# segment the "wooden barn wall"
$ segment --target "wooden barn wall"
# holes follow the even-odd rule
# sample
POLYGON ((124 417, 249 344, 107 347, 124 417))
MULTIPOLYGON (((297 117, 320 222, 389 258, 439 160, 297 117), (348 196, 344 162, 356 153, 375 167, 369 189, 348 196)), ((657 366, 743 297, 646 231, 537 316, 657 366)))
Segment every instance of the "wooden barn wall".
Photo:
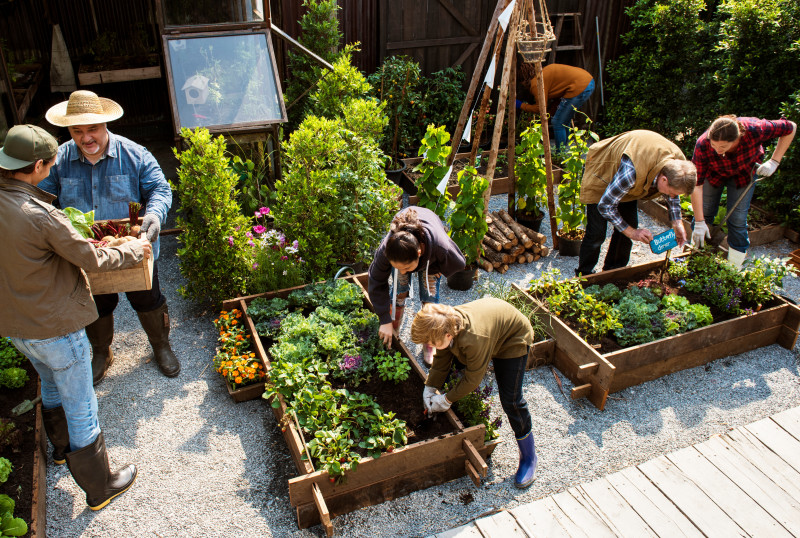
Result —
POLYGON ((11 63, 23 63, 29 60, 40 61, 45 58, 49 58, 51 47, 51 29, 47 21, 44 0, 28 0, 13 2, 0 2, 0 39, 2 39, 7 61, 11 63))

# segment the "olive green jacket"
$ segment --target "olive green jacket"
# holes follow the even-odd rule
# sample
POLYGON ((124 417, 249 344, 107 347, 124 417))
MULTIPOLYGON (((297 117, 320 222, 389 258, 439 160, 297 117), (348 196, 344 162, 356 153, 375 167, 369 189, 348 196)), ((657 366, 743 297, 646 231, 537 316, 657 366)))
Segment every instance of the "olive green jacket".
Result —
POLYGON ((440 390, 445 381, 455 358, 464 365, 464 375, 455 387, 446 394, 448 401, 455 402, 464 397, 478 387, 485 374, 491 359, 516 358, 526 355, 534 339, 533 329, 530 322, 521 312, 505 301, 494 298, 485 298, 454 307, 463 320, 463 329, 454 337, 450 348, 443 350, 437 350, 425 384, 440 390))

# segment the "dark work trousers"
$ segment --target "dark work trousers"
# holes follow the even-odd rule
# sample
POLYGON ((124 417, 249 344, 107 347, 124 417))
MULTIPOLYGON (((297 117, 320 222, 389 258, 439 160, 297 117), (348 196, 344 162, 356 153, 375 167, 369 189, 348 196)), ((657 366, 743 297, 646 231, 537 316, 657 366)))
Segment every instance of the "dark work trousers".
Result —
MULTIPOLYGON (((125 293, 134 311, 143 313, 152 311, 162 306, 166 300, 160 290, 158 275, 158 265, 154 260, 153 267, 152 289, 148 290, 129 292, 125 293)), ((99 317, 104 317, 113 313, 119 301, 119 294, 113 294, 93 295, 95 301, 99 317)))
POLYGON ((532 420, 522 390, 527 359, 527 355, 516 358, 493 358, 492 361, 498 388, 500 402, 508 418, 511 428, 518 440, 524 437, 532 430, 532 420))
MULTIPOLYGON (((610 223, 602 216, 598 209, 598 204, 586 204, 587 224, 579 255, 579 261, 576 274, 591 275, 599 259, 602 245, 606 239, 607 229, 610 223)), ((603 271, 624 267, 628 264, 633 241, 612 227, 613 231, 603 267, 603 271)), ((626 202, 621 202, 618 207, 621 216, 626 223, 634 228, 638 228, 638 211, 637 200, 626 202)))

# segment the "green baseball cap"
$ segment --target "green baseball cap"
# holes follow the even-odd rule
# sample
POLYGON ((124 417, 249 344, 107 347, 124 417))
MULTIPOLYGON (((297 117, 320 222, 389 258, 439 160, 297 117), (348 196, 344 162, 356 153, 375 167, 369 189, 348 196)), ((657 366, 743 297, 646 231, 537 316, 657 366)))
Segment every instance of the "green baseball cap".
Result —
POLYGON ((8 170, 17 170, 34 163, 40 159, 48 161, 57 154, 58 144, 55 138, 45 130, 37 126, 27 124, 12 127, 7 133, 4 146, 0 150, 0 168, 8 170))

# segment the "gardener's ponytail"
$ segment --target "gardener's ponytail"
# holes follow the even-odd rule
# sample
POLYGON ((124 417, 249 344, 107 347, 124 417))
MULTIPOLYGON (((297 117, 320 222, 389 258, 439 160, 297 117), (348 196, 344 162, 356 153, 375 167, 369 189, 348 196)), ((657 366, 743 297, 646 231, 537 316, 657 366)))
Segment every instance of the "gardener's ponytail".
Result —
POLYGON ((409 209, 395 216, 390 226, 390 230, 388 238, 386 242, 385 253, 390 262, 403 263, 416 262, 419 258, 420 245, 423 245, 425 236, 422 224, 418 218, 417 212, 413 209, 409 209))

